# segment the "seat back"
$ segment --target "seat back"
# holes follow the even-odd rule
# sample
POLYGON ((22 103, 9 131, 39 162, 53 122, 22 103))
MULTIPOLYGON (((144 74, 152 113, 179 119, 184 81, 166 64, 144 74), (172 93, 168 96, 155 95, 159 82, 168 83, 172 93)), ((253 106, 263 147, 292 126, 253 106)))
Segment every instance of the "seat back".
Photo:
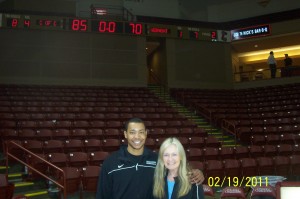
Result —
POLYGON ((82 168, 82 180, 83 190, 86 191, 92 192, 96 192, 97 188, 98 177, 100 173, 101 167, 99 166, 87 166, 82 168))
POLYGON ((234 197, 239 198, 246 199, 246 196, 244 191, 241 187, 237 187, 231 186, 230 187, 226 187, 222 190, 221 194, 221 198, 225 198, 234 197))
POLYGON ((214 192, 213 188, 205 184, 201 185, 203 186, 204 195, 207 196, 214 197, 214 192))
POLYGON ((250 198, 252 198, 258 196, 270 196, 267 198, 271 197, 275 199, 276 199, 276 193, 275 189, 271 186, 267 185, 269 186, 261 185, 263 186, 259 186, 253 187, 250 198))

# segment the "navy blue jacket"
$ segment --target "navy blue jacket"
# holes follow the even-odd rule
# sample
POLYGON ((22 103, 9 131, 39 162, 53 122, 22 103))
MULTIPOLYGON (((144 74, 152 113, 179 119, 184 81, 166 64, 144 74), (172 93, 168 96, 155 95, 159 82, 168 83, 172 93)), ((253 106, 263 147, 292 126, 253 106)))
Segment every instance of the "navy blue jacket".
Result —
POLYGON ((152 195, 153 185, 153 178, 157 160, 158 157, 156 153, 145 147, 144 152, 138 160, 138 162, 134 162, 130 156, 127 151, 127 146, 124 145, 120 147, 120 150, 113 153, 105 160, 102 166, 100 175, 98 181, 97 188, 96 199, 153 199, 153 193, 152 195))

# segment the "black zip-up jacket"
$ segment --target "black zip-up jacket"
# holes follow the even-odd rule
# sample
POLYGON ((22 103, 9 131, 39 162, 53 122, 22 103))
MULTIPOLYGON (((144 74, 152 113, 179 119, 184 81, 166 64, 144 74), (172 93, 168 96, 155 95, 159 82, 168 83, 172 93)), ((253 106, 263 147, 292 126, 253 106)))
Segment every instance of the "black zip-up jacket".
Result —
POLYGON ((158 156, 153 152, 149 149, 145 147, 144 152, 141 156, 134 157, 133 155, 129 154, 127 150, 127 146, 124 145, 120 147, 120 150, 113 153, 105 160, 102 166, 100 175, 98 179, 96 199, 153 199, 153 193, 152 195, 153 185, 153 180, 154 172, 158 156))
MULTIPOLYGON (((190 190, 188 194, 181 197, 179 199, 204 199, 204 193, 203 186, 201 185, 192 184, 191 190, 190 190)), ((179 181, 177 177, 175 177, 175 182, 173 190, 171 197, 171 199, 178 199, 177 195, 178 195, 179 187, 179 181)), ((165 193, 165 197, 162 199, 168 199, 168 192, 167 175, 164 180, 165 180, 165 185, 164 189, 165 193)))

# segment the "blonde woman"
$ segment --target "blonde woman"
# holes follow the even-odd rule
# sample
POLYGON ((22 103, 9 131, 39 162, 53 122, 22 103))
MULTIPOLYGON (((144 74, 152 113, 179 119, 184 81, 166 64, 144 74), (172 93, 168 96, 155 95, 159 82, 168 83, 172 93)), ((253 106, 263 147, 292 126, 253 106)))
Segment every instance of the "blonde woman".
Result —
POLYGON ((180 141, 176 138, 167 138, 162 144, 159 151, 159 155, 157 164, 155 170, 154 180, 153 195, 155 199, 204 199, 204 194, 202 185, 191 184, 189 180, 189 170, 187 166, 187 163, 185 151, 180 141))

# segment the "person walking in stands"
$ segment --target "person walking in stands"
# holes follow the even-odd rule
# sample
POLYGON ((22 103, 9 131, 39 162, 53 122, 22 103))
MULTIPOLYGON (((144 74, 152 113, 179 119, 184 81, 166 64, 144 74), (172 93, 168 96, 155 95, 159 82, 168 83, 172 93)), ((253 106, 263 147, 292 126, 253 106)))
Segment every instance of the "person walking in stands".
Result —
MULTIPOLYGON (((153 178, 157 160, 158 157, 156 153, 145 147, 145 143, 147 136, 147 131, 143 121, 138 118, 131 118, 125 125, 124 135, 127 140, 128 145, 122 145, 118 151, 112 153, 103 163, 98 180, 97 188, 96 199, 152 199, 153 197, 152 190, 153 192, 153 178)), ((195 182, 200 185, 204 181, 204 177, 201 171, 197 169, 192 171, 193 174, 190 178, 191 182, 195 182)))
POLYGON ((153 194, 155 199, 204 199, 204 193, 202 185, 192 184, 190 183, 188 178, 189 170, 187 165, 187 161, 185 151, 183 146, 178 139, 174 138, 167 138, 162 144, 159 151, 158 159, 154 175, 154 183, 153 194))
POLYGON ((276 73, 277 67, 276 69, 277 64, 275 59, 273 51, 270 51, 270 54, 267 61, 269 65, 271 74, 271 78, 275 78, 276 77, 276 73))

